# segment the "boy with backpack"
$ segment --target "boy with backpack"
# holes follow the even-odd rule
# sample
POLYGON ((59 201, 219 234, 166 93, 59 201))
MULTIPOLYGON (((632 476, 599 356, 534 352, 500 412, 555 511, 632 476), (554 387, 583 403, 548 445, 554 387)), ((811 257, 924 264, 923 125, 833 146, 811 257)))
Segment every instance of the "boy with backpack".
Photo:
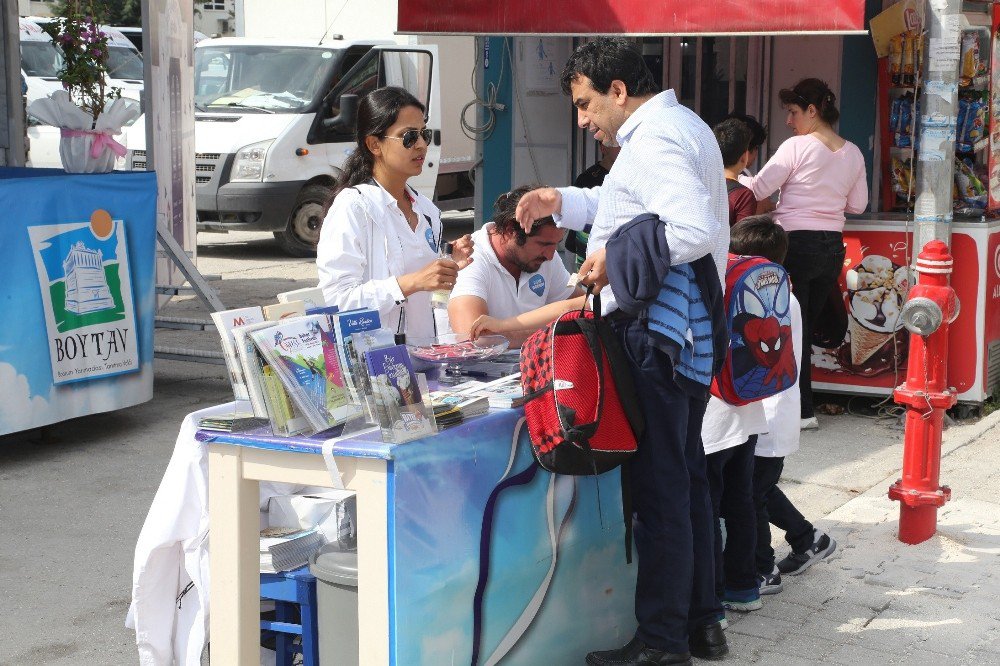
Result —
POLYGON ((715 544, 716 593, 719 603, 727 610, 747 612, 759 609, 762 605, 758 588, 755 561, 757 533, 753 500, 753 472, 754 452, 758 438, 767 428, 762 402, 758 401, 738 406, 730 404, 715 395, 711 395, 706 409, 701 432, 702 440, 706 455, 706 465, 712 509, 715 544), (725 520, 726 538, 724 549, 720 519, 725 520))
POLYGON ((757 201, 751 189, 739 183, 738 177, 747 167, 750 157, 749 148, 752 137, 751 131, 745 123, 735 118, 731 118, 721 122, 714 127, 713 131, 722 153, 729 205, 729 223, 731 227, 744 218, 755 214, 757 209, 757 201))
MULTIPOLYGON (((836 542, 828 535, 813 527, 794 506, 777 485, 782 471, 785 457, 798 449, 800 435, 797 385, 764 399, 762 403, 767 422, 767 432, 758 437, 753 464, 753 500, 756 513, 756 564, 760 595, 775 594, 782 590, 781 575, 797 575, 817 561, 830 555, 836 548, 836 542), (793 552, 776 564, 774 551, 771 545, 770 523, 785 531, 785 537, 793 552)), ((762 256, 775 263, 783 261, 788 245, 787 234, 767 215, 756 215, 744 219, 731 230, 730 251, 736 254, 762 256)), ((794 296, 790 294, 791 336, 796 366, 802 362, 802 332, 800 307, 794 296)))

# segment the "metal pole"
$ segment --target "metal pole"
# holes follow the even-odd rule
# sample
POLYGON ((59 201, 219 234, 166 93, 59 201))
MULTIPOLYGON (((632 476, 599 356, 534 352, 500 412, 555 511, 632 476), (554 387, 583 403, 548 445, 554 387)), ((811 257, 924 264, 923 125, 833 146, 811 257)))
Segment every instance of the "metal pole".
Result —
POLYGON ((924 20, 927 31, 923 76, 923 88, 920 94, 919 147, 917 156, 915 217, 916 227, 915 248, 921 248, 934 239, 942 240, 950 246, 951 224, 953 215, 952 196, 958 100, 958 80, 961 44, 961 0, 927 0, 924 20))
POLYGON ((16 3, 4 3, 0 11, 0 80, 0 105, 6 117, 0 119, 0 166, 24 166, 26 158, 25 112, 20 71, 19 27, 16 3))

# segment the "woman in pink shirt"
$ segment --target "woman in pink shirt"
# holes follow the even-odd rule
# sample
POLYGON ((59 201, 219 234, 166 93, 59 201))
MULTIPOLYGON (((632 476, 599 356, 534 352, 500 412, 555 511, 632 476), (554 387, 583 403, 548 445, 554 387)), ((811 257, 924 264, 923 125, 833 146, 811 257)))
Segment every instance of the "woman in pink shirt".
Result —
MULTIPOLYGON (((869 199, 864 159, 858 147, 839 136, 833 128, 839 117, 834 94, 825 82, 814 78, 800 80, 793 88, 780 90, 779 96, 787 114, 786 123, 796 134, 784 142, 755 177, 740 181, 752 189, 757 199, 761 201, 780 189, 779 200, 772 216, 788 232, 789 246, 784 265, 788 271, 803 314, 803 339, 807 345, 830 292, 834 287, 842 269, 845 253, 842 236, 846 213, 862 213, 869 199)), ((801 425, 805 430, 819 427, 813 409, 809 354, 803 355, 799 385, 801 396, 801 425)))

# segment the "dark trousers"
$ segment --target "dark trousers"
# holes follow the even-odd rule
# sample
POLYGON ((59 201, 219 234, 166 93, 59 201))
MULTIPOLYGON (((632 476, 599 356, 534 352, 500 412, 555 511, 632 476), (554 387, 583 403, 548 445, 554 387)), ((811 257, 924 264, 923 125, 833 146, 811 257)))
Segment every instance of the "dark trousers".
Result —
POLYGON ((801 418, 811 418, 814 414, 811 383, 811 347, 812 331, 818 322, 829 294, 841 274, 845 253, 841 232, 817 231, 793 231, 788 234, 789 243, 787 255, 783 264, 790 276, 793 292, 800 304, 802 315, 803 349, 799 380, 799 387, 801 398, 801 418))
POLYGON ((688 652, 689 630, 715 622, 722 609, 715 597, 714 578, 714 535, 704 452, 700 433, 707 400, 687 394, 674 380, 672 364, 666 355, 651 345, 644 326, 634 319, 613 321, 612 325, 622 344, 637 387, 639 403, 645 419, 645 431, 630 467, 632 497, 634 512, 634 535, 638 569, 635 597, 635 611, 638 624, 636 636, 652 647, 674 653, 688 652))
POLYGON ((757 526, 753 496, 753 466, 757 435, 752 435, 748 440, 740 445, 706 455, 708 477, 713 511, 715 539, 715 586, 717 598, 721 601, 726 590, 742 592, 757 588, 757 568, 755 562, 757 526), (726 540, 724 549, 721 529, 719 521, 720 516, 726 522, 726 540))
POLYGON ((757 571, 761 574, 771 573, 775 565, 775 554, 771 544, 770 523, 785 531, 785 538, 794 552, 803 553, 813 542, 814 527, 794 506, 777 485, 783 469, 784 457, 755 457, 753 469, 753 499, 756 512, 757 535, 756 560, 757 571))

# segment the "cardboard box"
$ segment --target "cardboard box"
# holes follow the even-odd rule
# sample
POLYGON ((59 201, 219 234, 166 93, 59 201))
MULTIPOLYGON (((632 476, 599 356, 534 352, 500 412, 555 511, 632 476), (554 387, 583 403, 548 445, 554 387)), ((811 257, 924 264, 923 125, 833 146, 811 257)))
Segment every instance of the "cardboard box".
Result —
POLYGON ((892 38, 907 31, 921 29, 920 18, 913 0, 902 0, 882 12, 870 20, 869 27, 873 40, 876 52, 879 57, 885 57, 889 55, 889 43, 892 38))
POLYGON ((356 520, 356 497, 354 492, 343 490, 330 490, 326 491, 301 495, 287 495, 271 497, 268 504, 268 523, 270 527, 284 527, 315 528, 324 535, 328 543, 335 543, 342 549, 355 548, 357 543, 356 520))

